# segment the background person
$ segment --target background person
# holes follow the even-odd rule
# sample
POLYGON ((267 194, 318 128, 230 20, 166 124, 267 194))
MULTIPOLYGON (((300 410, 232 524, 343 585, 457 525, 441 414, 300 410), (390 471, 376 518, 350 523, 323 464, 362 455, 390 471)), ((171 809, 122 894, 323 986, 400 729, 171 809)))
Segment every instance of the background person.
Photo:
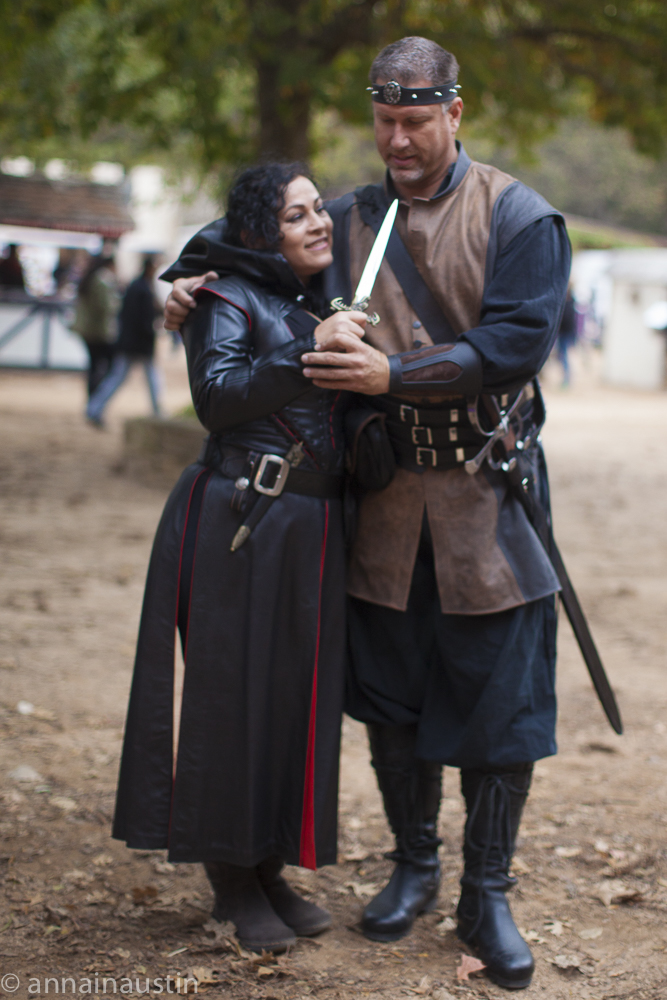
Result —
POLYGON ((16 244, 9 244, 7 254, 0 258, 0 287, 25 290, 25 284, 22 265, 18 253, 18 248, 16 244))
POLYGON ((563 374, 562 383, 563 388, 569 387, 571 379, 571 372, 569 356, 569 352, 576 343, 578 332, 578 317, 572 288, 569 284, 558 333, 556 344, 556 356, 562 367, 563 374))
POLYGON ((160 378, 154 359, 156 337, 155 321, 163 312, 155 294, 153 284, 159 261, 159 256, 149 255, 145 258, 141 274, 130 283, 123 297, 119 318, 119 334, 115 349, 115 355, 109 371, 90 398, 86 412, 89 421, 101 426, 104 411, 111 398, 122 387, 134 364, 140 364, 144 370, 154 416, 160 416, 160 378))
POLYGON ((89 399, 109 370, 114 354, 118 331, 118 315, 120 298, 113 257, 107 254, 92 257, 78 286, 75 317, 71 327, 83 339, 89 354, 87 385, 89 399))

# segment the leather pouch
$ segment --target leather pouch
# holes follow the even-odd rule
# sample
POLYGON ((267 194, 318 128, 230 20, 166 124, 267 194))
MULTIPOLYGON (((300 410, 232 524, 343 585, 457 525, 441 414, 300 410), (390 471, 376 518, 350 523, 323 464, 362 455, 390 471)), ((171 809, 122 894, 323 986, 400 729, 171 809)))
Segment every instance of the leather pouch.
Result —
POLYGON ((364 404, 350 408, 345 418, 346 455, 347 470, 356 488, 364 492, 381 490, 387 487, 393 478, 396 470, 396 460, 386 427, 386 415, 364 404))

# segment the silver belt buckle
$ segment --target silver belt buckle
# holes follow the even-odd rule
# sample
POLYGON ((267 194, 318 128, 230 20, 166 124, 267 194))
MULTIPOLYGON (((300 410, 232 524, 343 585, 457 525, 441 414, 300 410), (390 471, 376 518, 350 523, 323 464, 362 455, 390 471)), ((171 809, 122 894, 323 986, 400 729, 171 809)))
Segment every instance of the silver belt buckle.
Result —
POLYGON ((418 465, 423 466, 424 464, 421 453, 424 452, 431 454, 431 467, 435 468, 437 465, 437 453, 434 448, 422 447, 416 447, 416 461, 418 465))
POLYGON ((426 431, 426 445, 433 445, 433 438, 431 428, 427 426, 413 426, 411 429, 412 444, 419 445, 418 435, 420 431, 426 431))
POLYGON ((287 479, 290 468, 290 464, 286 459, 281 456, 270 454, 263 454, 258 468, 254 478, 253 486, 256 491, 262 494, 273 497, 278 496, 282 493, 287 479), (267 467, 269 463, 279 466, 279 470, 276 476, 273 486, 269 487, 262 485, 262 480, 267 467))
POLYGON ((414 423, 416 426, 419 422, 419 417, 418 410, 411 406, 407 404, 401 404, 399 412, 401 422, 407 422, 407 416, 408 412, 412 414, 414 423))

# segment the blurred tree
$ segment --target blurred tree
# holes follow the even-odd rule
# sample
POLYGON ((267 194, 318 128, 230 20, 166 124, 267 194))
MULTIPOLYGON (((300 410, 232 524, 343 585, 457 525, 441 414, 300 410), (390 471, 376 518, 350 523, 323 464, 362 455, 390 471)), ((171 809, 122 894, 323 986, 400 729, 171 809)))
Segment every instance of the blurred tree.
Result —
POLYGON ((14 19, 0 46, 10 56, 0 67, 0 139, 5 149, 24 152, 28 142, 36 149, 48 138, 72 142, 82 137, 92 141, 121 127, 130 138, 126 160, 139 148, 182 150, 204 170, 266 154, 304 159, 312 150, 311 118, 315 111, 333 107, 347 123, 368 121, 370 112, 365 79, 374 51, 407 33, 427 35, 455 53, 462 67, 460 80, 468 117, 483 119, 496 138, 526 150, 583 100, 589 115, 602 124, 626 128, 639 150, 655 155, 662 151, 667 120, 667 5, 657 0, 531 0, 200 0, 195 5, 188 0, 26 0, 15 6, 0 0, 0 9, 14 19))
POLYGON ((626 132, 619 128, 604 128, 582 118, 568 118, 559 127, 555 134, 535 148, 536 162, 529 164, 518 162, 509 147, 499 148, 474 126, 463 129, 463 140, 470 155, 505 170, 537 190, 562 211, 643 232, 667 235, 667 158, 656 161, 638 153, 632 148, 626 132))

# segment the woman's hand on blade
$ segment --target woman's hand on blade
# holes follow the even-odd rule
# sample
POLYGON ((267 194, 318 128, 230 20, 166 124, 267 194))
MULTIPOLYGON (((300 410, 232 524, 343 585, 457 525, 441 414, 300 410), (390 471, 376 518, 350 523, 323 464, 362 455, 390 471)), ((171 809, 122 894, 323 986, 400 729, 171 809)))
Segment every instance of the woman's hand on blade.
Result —
POLYGON ((305 353, 301 359, 304 364, 304 375, 312 379, 314 384, 321 388, 335 390, 347 390, 372 395, 388 392, 390 377, 389 361, 386 355, 372 347, 355 335, 346 332, 335 334, 326 344, 325 348, 313 353, 305 353))
POLYGON ((169 330, 179 330, 189 313, 196 305, 196 301, 192 296, 195 291, 208 281, 217 280, 218 276, 217 272, 210 271, 205 274, 188 278, 181 278, 174 281, 172 290, 166 300, 164 314, 164 327, 169 330))
POLYGON ((315 328, 314 335, 319 349, 325 346, 329 347, 329 341, 337 334, 351 334, 359 338, 363 338, 365 334, 365 326, 368 318, 366 314, 360 311, 342 311, 335 313, 322 322, 315 328))

